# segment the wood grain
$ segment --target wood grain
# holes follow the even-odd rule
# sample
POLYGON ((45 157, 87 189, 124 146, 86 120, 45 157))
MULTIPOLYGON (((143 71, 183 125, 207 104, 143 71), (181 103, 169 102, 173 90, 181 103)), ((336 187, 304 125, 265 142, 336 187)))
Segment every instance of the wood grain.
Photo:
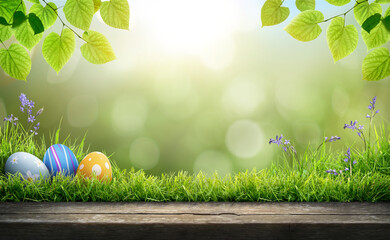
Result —
POLYGON ((368 239, 372 240, 381 239, 390 239, 390 203, 221 203, 111 203, 30 203, 0 203, 0 239, 70 239, 144 239, 291 239, 368 239))

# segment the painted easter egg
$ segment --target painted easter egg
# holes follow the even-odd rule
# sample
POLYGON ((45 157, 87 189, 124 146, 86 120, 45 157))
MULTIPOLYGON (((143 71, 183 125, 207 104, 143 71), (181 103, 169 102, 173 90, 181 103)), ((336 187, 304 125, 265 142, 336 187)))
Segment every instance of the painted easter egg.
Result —
POLYGON ((5 174, 14 174, 21 173, 24 179, 30 181, 35 181, 41 179, 46 179, 50 177, 49 171, 45 165, 40 159, 33 155, 28 153, 22 152, 16 152, 9 157, 6 162, 5 167, 5 174))
POLYGON ((90 153, 81 161, 79 166, 77 170, 77 174, 79 174, 86 178, 91 178, 92 176, 96 176, 96 178, 100 180, 104 180, 106 179, 110 181, 112 180, 112 170, 110 162, 106 156, 102 153, 98 152, 94 152, 90 153))
POLYGON ((55 176, 59 173, 65 176, 75 176, 78 166, 78 162, 74 154, 67 146, 60 144, 55 144, 48 148, 44 156, 43 162, 49 170, 51 176, 55 176))

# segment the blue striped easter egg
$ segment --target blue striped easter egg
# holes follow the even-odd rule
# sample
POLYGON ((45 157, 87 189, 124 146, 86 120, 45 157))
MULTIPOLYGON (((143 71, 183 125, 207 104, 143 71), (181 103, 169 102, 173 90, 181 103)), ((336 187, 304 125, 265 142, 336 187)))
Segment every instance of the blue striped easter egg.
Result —
POLYGON ((60 144, 55 144, 48 148, 44 156, 43 161, 52 176, 56 176, 60 171, 63 176, 75 176, 78 166, 78 162, 74 154, 67 146, 60 144))

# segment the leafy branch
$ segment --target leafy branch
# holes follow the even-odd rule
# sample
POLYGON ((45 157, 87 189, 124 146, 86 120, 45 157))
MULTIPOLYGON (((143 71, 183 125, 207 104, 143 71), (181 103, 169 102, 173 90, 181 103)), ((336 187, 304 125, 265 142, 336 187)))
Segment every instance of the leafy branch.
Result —
MULTIPOLYGON (((327 38, 328 46, 335 62, 339 61, 354 52, 358 44, 359 34, 355 26, 345 24, 345 16, 353 10, 355 19, 361 27, 360 33, 366 45, 368 50, 373 50, 364 58, 362 66, 362 71, 363 79, 370 81, 376 81, 390 76, 390 55, 388 50, 382 46, 390 40, 390 6, 382 16, 382 5, 390 2, 390 0, 376 0, 370 4, 367 0, 355 0, 354 6, 341 14, 325 19, 323 13, 315 9, 316 0, 296 0, 295 5, 301 12, 291 20, 291 22, 284 28, 291 36, 300 41, 311 41, 317 38, 321 34, 322 28, 318 24, 330 21, 327 31, 327 38)), ((261 10, 261 19, 263 27, 276 25, 285 21, 288 17, 290 13, 289 8, 282 6, 284 1, 278 0, 267 0, 264 4, 261 10)), ((336 6, 343 6, 351 2, 351 0, 325 0, 329 3, 336 6)))
POLYGON ((41 0, 47 5, 45 6, 49 6, 55 13, 57 17, 61 22, 63 24, 63 28, 64 26, 68 28, 79 38, 85 41, 78 33, 66 24, 65 23, 59 15, 57 11, 58 9, 59 8, 54 8, 52 5, 48 4, 46 0, 41 0))
POLYGON ((62 23, 62 28, 61 33, 50 32, 44 40, 42 47, 42 53, 47 63, 58 73, 70 59, 75 50, 75 36, 81 39, 85 42, 80 48, 81 54, 85 59, 94 64, 103 64, 116 59, 115 54, 110 44, 105 36, 98 32, 91 30, 90 26, 94 15, 98 10, 104 22, 111 27, 128 30, 129 24, 130 9, 127 0, 111 0, 103 2, 100 0, 67 0, 64 6, 57 7, 55 3, 48 0, 42 0, 43 4, 38 0, 27 0, 33 3, 28 13, 25 4, 25 0, 9 0, 5 1, 0 1, 0 41, 4 48, 0 48, 0 67, 8 74, 15 79, 25 80, 29 74, 31 69, 31 60, 28 52, 40 42, 45 32, 58 20, 62 23), (12 37, 13 35, 19 43, 13 43, 7 48, 4 42, 12 37), (57 11, 62 10, 68 23, 67 24, 57 11), (77 33, 74 27, 84 31, 82 35, 77 33))

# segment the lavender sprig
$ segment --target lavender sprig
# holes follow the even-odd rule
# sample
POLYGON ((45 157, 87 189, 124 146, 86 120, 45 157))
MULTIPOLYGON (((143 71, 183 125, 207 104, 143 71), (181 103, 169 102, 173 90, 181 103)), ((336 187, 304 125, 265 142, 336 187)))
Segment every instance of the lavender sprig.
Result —
POLYGON ((370 114, 368 114, 367 113, 366 118, 369 118, 369 125, 368 140, 369 142, 367 152, 369 157, 370 153, 371 141, 371 129, 373 120, 377 113, 378 115, 379 111, 380 110, 375 110, 376 98, 376 96, 375 95, 371 102, 370 100, 370 105, 368 107, 369 111, 370 109, 370 114))
POLYGON ((12 114, 7 117, 5 117, 3 121, 9 122, 15 125, 16 126, 19 119, 18 118, 13 116, 13 114, 12 114))
POLYGON ((344 124, 344 130, 348 128, 349 129, 350 129, 355 132, 356 130, 357 135, 361 138, 364 143, 364 144, 366 148, 366 141, 363 130, 364 128, 364 126, 359 124, 360 125, 356 126, 358 122, 357 121, 356 119, 353 123, 351 120, 350 124, 344 124))
POLYGON ((297 153, 294 147, 291 143, 290 140, 285 139, 283 143, 282 141, 283 137, 282 133, 280 136, 276 136, 276 138, 274 139, 271 138, 269 141, 269 144, 273 144, 272 143, 279 145, 277 146, 281 145, 285 153, 286 152, 288 151, 291 157, 293 157, 293 153, 294 154, 300 166, 300 164, 298 158, 297 153))
POLYGON ((323 142, 317 147, 317 152, 323 144, 330 142, 334 142, 341 139, 340 137, 336 136, 331 136, 331 138, 325 137, 323 142))
POLYGON ((347 150, 347 153, 343 155, 346 157, 344 160, 345 163, 349 164, 349 166, 344 168, 345 169, 340 170, 332 169, 326 170, 327 173, 335 175, 335 176, 343 173, 343 171, 348 172, 346 171, 350 171, 350 175, 352 175, 353 164, 354 166, 357 162, 356 160, 352 162, 351 157, 351 151, 349 147, 347 150))
MULTIPOLYGON (((27 131, 26 129, 26 133, 30 132, 33 135, 38 135, 37 131, 40 125, 39 121, 36 125, 32 125, 36 120, 37 117, 42 114, 43 110, 43 108, 39 109, 34 116, 33 111, 34 106, 35 108, 35 102, 32 102, 34 101, 28 99, 26 95, 22 92, 19 97, 20 103, 21 104, 19 108, 22 113, 27 113, 27 123, 31 123, 27 131), (33 128, 34 130, 30 129, 33 128)), ((12 114, 7 117, 3 120, 15 124, 13 125, 17 125, 19 118, 15 117, 12 114)))

